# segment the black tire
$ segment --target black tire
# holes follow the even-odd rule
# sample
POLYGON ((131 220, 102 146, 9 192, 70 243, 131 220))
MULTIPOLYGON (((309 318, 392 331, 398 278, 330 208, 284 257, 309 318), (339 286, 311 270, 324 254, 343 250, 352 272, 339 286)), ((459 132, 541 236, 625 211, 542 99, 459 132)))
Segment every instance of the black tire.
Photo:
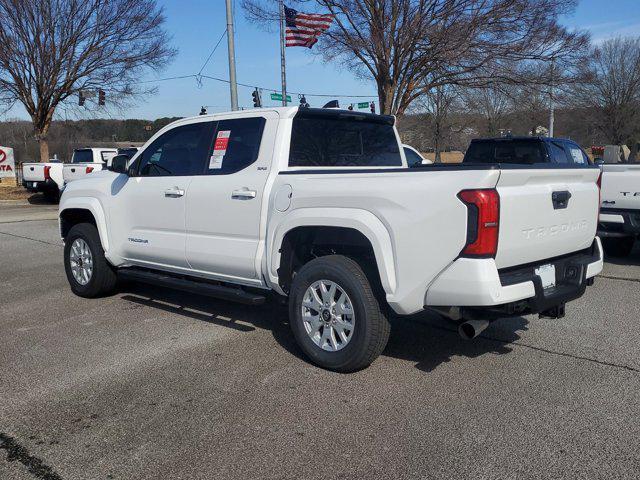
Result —
POLYGON ((602 241, 603 247, 607 255, 613 257, 626 257, 630 255, 633 249, 635 241, 635 237, 630 236, 628 237, 615 237, 603 238, 602 241))
POLYGON ((44 192, 44 196, 47 201, 51 203, 55 204, 59 203, 60 198, 60 194, 59 190, 55 189, 56 190, 47 190, 44 192))
POLYGON ((342 372, 351 372, 367 367, 382 353, 388 341, 390 330, 390 325, 380 306, 370 282, 360 265, 352 259, 341 255, 331 255, 314 259, 303 266, 294 278, 292 283, 289 301, 289 317, 293 333, 299 346, 311 361, 322 368, 342 372), (318 280, 326 280, 334 282, 340 286, 349 297, 353 306, 355 321, 351 339, 342 349, 335 351, 327 351, 320 348, 307 334, 302 316, 302 304, 305 293, 310 286, 318 280))
POLYGON ((82 223, 73 226, 70 230, 65 240, 64 259, 66 275, 72 291, 79 296, 87 298, 93 298, 105 295, 110 293, 115 289, 117 281, 117 276, 115 270, 106 260, 97 229, 93 224, 87 223, 82 223), (83 285, 77 281, 73 274, 71 269, 70 254, 73 243, 78 238, 83 239, 87 244, 91 253, 93 261, 93 272, 87 284, 83 285))

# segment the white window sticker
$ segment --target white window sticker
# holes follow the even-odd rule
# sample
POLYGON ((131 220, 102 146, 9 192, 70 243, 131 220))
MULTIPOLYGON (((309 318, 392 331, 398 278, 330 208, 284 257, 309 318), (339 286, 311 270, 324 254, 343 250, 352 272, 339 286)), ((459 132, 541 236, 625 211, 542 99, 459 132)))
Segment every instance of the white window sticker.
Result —
POLYGON ((210 169, 221 169, 223 164, 223 162, 224 154, 221 155, 215 154, 210 157, 209 168, 210 169))
POLYGON ((578 149, 572 148, 570 149, 572 157, 575 163, 583 164, 584 162, 584 158, 581 151, 578 149))

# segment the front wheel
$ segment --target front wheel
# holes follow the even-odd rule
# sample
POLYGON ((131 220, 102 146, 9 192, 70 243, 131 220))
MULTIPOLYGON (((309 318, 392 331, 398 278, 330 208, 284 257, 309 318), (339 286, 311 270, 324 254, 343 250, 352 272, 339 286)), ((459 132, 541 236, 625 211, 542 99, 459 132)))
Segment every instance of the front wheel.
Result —
POLYGON ((104 295, 113 291, 116 285, 117 277, 115 271, 105 258, 98 232, 95 226, 89 223, 83 223, 72 226, 65 240, 64 259, 66 275, 72 291, 78 296, 92 298, 104 295))
POLYGON ((629 236, 631 237, 612 237, 608 238, 606 237, 602 239, 602 243, 606 254, 613 257, 625 257, 630 255, 633 249, 635 241, 635 237, 629 236))
POLYGON ((315 259, 304 265, 294 278, 291 288, 289 306, 289 316, 292 330, 299 346, 312 362, 324 368, 342 372, 350 372, 364 368, 373 362, 386 346, 390 330, 389 322, 383 313, 367 276, 357 262, 347 257, 336 255, 331 255, 315 259))

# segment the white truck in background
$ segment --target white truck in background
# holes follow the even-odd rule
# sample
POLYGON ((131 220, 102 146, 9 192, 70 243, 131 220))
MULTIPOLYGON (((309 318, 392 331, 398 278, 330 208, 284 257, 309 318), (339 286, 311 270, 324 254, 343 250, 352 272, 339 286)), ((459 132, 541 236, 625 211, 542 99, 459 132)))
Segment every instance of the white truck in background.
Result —
POLYGON ((22 183, 23 187, 32 192, 39 192, 44 194, 47 199, 52 202, 57 202, 64 185, 63 172, 63 163, 57 159, 47 162, 34 162, 22 164, 22 183))
POLYGON ((499 163, 437 164, 409 167, 396 130, 394 117, 328 109, 285 107, 230 112, 178 120, 156 133, 129 162, 122 156, 114 158, 111 171, 95 172, 82 181, 69 183, 62 196, 59 212, 66 275, 73 293, 92 298, 115 290, 118 277, 255 305, 262 304, 271 293, 288 302, 290 324, 297 343, 310 360, 325 368, 346 372, 366 367, 384 350, 390 330, 387 314, 408 315, 432 308, 458 324, 462 337, 473 338, 494 319, 535 313, 556 318, 563 317, 565 304, 581 296, 602 268, 602 248, 596 233, 599 205, 598 168, 588 164, 556 164, 504 165, 499 163))
POLYGON ((640 164, 616 163, 605 163, 600 166, 602 170, 601 189, 601 205, 598 234, 602 239, 603 247, 608 255, 619 257, 624 257, 629 255, 633 249, 636 241, 640 235, 640 164))
POLYGON ((118 154, 118 150, 114 148, 83 148, 81 149, 75 149, 70 163, 64 165, 63 170, 63 179, 65 184, 81 178, 95 171, 99 171, 109 166, 112 159, 118 154))

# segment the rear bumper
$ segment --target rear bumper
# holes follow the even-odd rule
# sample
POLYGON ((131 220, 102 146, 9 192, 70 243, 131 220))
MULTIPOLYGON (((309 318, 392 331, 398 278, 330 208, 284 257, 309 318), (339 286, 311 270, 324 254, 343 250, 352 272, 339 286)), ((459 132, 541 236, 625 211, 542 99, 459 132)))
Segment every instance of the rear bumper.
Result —
POLYGON ((22 183, 23 187, 30 191, 37 192, 41 192, 54 191, 59 189, 57 183, 51 179, 48 179, 44 181, 29 181, 23 179, 22 183))
POLYGON ((598 235, 602 237, 615 237, 640 235, 640 210, 606 208, 602 208, 600 212, 598 230, 598 235))
POLYGON ((425 307, 444 307, 439 309, 455 307, 487 316, 500 317, 542 312, 580 297, 584 294, 586 287, 592 283, 592 278, 603 270, 603 251, 600 241, 597 237, 590 248, 559 257, 506 269, 497 269, 494 259, 474 259, 460 258, 439 276, 429 289, 425 298, 425 307), (556 286, 544 290, 540 277, 535 272, 541 265, 554 264, 556 275, 556 286))

